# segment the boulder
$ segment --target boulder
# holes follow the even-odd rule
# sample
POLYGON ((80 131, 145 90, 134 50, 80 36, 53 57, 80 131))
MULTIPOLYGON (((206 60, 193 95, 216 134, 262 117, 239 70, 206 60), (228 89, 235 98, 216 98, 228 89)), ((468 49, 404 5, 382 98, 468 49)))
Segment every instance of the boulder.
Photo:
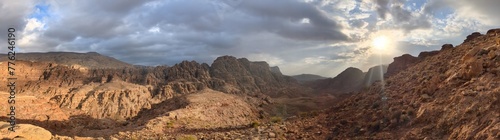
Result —
POLYGON ((443 44, 441 48, 441 52, 443 50, 453 49, 455 47, 451 44, 443 44))
POLYGON ((17 124, 17 127, 14 128, 15 132, 13 132, 9 130, 10 124, 6 122, 0 122, 0 138, 5 139, 19 139, 23 138, 27 140, 51 140, 52 136, 51 132, 48 132, 50 131, 44 129, 44 128, 29 124, 17 124))
POLYGON ((468 42, 480 36, 482 36, 482 34, 478 32, 475 32, 467 36, 465 40, 464 39, 464 43, 468 42))

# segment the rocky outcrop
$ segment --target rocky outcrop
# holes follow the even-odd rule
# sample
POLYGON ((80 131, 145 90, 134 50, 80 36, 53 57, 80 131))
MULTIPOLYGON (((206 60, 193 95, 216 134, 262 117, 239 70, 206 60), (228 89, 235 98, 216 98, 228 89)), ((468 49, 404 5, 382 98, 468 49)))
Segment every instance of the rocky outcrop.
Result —
POLYGON ((491 29, 487 31, 486 35, 491 36, 496 36, 500 35, 500 29, 491 29))
POLYGON ((10 126, 10 124, 6 122, 0 122, 0 138, 3 139, 11 139, 15 140, 17 139, 22 140, 20 139, 31 140, 50 140, 52 139, 52 135, 49 131, 37 126, 29 124, 18 124, 16 128, 14 130, 17 132, 12 132, 8 129, 10 126))
POLYGON ((480 36, 482 36, 482 34, 478 32, 475 32, 467 36, 463 43, 465 43, 470 41, 480 36))
POLYGON ((282 75, 280 68, 277 66, 272 66, 274 67, 270 67, 270 71, 273 73, 280 74, 278 75, 282 75))
POLYGON ((229 56, 223 56, 216 59, 212 64, 210 68, 210 75, 215 79, 219 79, 225 82, 228 86, 221 91, 228 93, 243 93, 247 94, 262 93, 269 95, 276 96, 273 94, 288 86, 296 86, 299 84, 297 82, 286 76, 276 73, 271 72, 269 65, 265 62, 251 62, 245 58, 236 59, 235 57, 229 56))
POLYGON ((440 51, 449 50, 454 48, 455 47, 451 44, 443 44, 440 51))
POLYGON ((388 77, 392 75, 396 74, 403 70, 404 70, 409 67, 413 65, 418 62, 419 62, 419 58, 417 57, 412 56, 408 54, 405 54, 399 57, 395 57, 393 62, 392 63, 388 65, 387 74, 386 72, 385 76, 388 77))
POLYGON ((428 52, 423 52, 419 53, 418 58, 422 60, 423 59, 425 59, 427 57, 433 56, 439 53, 441 51, 430 51, 428 52))

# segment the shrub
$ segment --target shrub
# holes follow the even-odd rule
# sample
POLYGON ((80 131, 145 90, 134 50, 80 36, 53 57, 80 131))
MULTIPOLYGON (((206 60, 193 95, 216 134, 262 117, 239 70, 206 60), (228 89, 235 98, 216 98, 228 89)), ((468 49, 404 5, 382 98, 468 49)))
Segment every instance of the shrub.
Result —
POLYGON ((166 123, 166 127, 169 128, 173 128, 173 123, 174 122, 170 121, 166 123))
POLYGON ((258 121, 254 121, 250 124, 253 128, 256 128, 261 125, 260 124, 258 121))
POLYGON ((281 117, 273 116, 275 117, 271 117, 271 122, 276 123, 282 122, 282 118, 281 117))

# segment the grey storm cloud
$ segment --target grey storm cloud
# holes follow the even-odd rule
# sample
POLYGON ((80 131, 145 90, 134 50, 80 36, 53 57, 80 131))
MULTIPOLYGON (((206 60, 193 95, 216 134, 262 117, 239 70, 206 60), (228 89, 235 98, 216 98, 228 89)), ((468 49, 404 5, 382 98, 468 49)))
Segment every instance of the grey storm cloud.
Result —
MULTIPOLYGON (((43 26, 27 33, 25 37, 29 39, 25 46, 20 47, 26 52, 41 51, 64 51, 83 52, 94 51, 132 64, 149 65, 171 65, 186 60, 195 60, 202 63, 210 63, 217 57, 223 55, 232 55, 238 57, 246 57, 265 60, 273 60, 287 66, 289 72, 304 64, 303 59, 310 58, 325 59, 328 63, 315 68, 347 67, 349 60, 356 60, 371 53, 368 48, 361 48, 358 43, 369 38, 370 33, 385 29, 410 31, 414 30, 431 28, 432 12, 446 5, 453 7, 470 4, 474 7, 487 7, 477 9, 482 13, 498 11, 492 8, 497 2, 490 2, 483 0, 476 3, 462 0, 454 4, 449 0, 442 2, 429 1, 425 6, 424 11, 419 13, 404 8, 411 5, 400 6, 403 0, 371 0, 375 5, 375 9, 367 11, 360 10, 364 1, 357 0, 352 3, 342 3, 347 5, 341 6, 342 0, 333 1, 325 0, 306 1, 302 0, 207 0, 203 1, 195 0, 111 0, 101 1, 97 0, 81 1, 52 1, 23 0, 14 2, 0 2, 0 25, 15 25, 21 33, 28 22, 34 23, 30 16, 36 9, 36 4, 48 5, 48 17, 36 18, 43 26), (391 21, 385 22, 381 25, 377 24, 377 16, 382 19, 392 17, 391 21)), ((413 48, 405 48, 412 52, 420 50, 424 45, 413 48)), ((306 69, 313 69, 310 64, 306 69)), ((416 44, 403 44, 411 46, 416 44)), ((322 70, 310 70, 319 72, 322 70)))
POLYGON ((247 0, 236 3, 234 2, 228 7, 234 9, 230 13, 225 10, 220 10, 218 6, 208 1, 202 2, 193 2, 189 0, 183 1, 172 1, 167 4, 156 7, 142 15, 138 16, 136 20, 140 20, 143 26, 148 27, 167 24, 175 26, 179 26, 202 32, 224 32, 235 33, 235 35, 259 32, 268 32, 275 33, 283 37, 302 40, 326 40, 339 41, 346 40, 348 37, 339 30, 343 28, 314 6, 303 2, 284 0, 271 1, 257 0, 247 0), (309 19, 310 24, 300 24, 301 19, 309 19))
POLYGON ((399 0, 375 0, 377 14, 378 14, 380 18, 385 19, 387 18, 387 15, 391 15, 393 18, 398 28, 404 29, 405 31, 409 31, 417 29, 427 29, 431 28, 432 23, 431 25, 430 19, 427 14, 419 14, 415 15, 411 13, 413 12, 408 10, 402 7, 403 5, 401 1, 399 0))

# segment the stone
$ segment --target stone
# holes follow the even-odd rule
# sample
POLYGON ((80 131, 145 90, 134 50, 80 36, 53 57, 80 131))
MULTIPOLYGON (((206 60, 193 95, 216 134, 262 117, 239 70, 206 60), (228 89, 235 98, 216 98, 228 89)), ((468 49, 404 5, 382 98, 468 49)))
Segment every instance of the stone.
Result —
POLYGON ((16 138, 22 140, 20 139, 35 140, 51 140, 52 136, 51 132, 43 128, 34 125, 28 124, 17 124, 17 126, 14 130, 16 131, 14 133, 7 129, 10 127, 10 124, 6 122, 0 122, 0 138, 5 139, 14 139, 16 138))
POLYGON ((268 135, 269 138, 276 138, 276 134, 272 132, 269 132, 268 135))
POLYGON ((455 47, 451 44, 443 44, 441 48, 441 51, 446 50, 452 49, 455 47))
POLYGON ((398 73, 403 70, 404 70, 409 67, 420 61, 421 60, 417 57, 412 56, 408 54, 404 54, 404 55, 397 57, 395 57, 393 62, 392 63, 388 65, 387 71, 385 75, 387 77, 394 75, 398 73))
POLYGON ((464 41, 464 43, 469 42, 476 38, 480 36, 482 36, 482 34, 478 32, 475 32, 473 33, 469 35, 468 35, 464 41))

